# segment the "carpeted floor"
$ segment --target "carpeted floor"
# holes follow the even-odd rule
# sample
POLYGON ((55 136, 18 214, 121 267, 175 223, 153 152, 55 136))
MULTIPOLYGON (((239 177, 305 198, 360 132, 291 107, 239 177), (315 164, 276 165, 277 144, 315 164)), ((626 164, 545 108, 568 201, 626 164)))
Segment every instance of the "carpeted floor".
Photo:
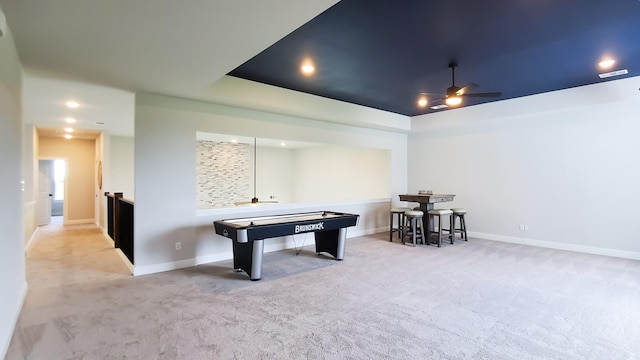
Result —
POLYGON ((233 272, 231 260, 158 274, 133 278, 97 228, 55 227, 43 229, 27 257, 29 292, 15 332, 6 359, 502 359, 640 359, 640 262, 636 261, 474 239, 452 245, 411 247, 387 241, 387 233, 348 239, 344 262, 317 255, 308 246, 296 257, 294 249, 264 255, 263 280, 250 282, 246 274, 233 272))

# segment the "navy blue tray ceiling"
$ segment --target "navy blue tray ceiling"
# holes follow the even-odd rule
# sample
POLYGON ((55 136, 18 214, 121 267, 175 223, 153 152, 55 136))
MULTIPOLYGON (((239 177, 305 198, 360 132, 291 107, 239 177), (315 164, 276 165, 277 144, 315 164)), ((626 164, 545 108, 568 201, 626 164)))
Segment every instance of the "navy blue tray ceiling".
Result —
POLYGON ((458 87, 472 82, 478 85, 472 92, 501 92, 501 96, 464 98, 462 106, 518 97, 640 75, 640 1, 636 0, 411 0, 343 0, 229 73, 233 76, 342 101, 411 116, 438 111, 430 107, 444 97, 452 81, 449 62, 456 61, 455 82, 458 87), (605 79, 599 78, 598 62, 608 55, 616 59, 614 67, 607 71, 627 69, 629 74, 605 79), (315 68, 314 76, 303 76, 299 69, 305 59, 313 61, 315 68), (416 102, 422 93, 427 96, 430 105, 421 108, 416 102))

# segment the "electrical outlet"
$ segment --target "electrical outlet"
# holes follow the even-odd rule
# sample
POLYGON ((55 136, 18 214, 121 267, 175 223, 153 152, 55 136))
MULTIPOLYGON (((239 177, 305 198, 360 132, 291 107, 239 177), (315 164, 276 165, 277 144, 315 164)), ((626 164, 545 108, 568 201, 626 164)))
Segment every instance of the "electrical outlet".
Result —
POLYGON ((519 224, 519 229, 520 231, 524 231, 525 225, 523 224, 519 224))
POLYGON ((176 242, 175 245, 175 249, 176 251, 181 250, 181 242, 176 242))

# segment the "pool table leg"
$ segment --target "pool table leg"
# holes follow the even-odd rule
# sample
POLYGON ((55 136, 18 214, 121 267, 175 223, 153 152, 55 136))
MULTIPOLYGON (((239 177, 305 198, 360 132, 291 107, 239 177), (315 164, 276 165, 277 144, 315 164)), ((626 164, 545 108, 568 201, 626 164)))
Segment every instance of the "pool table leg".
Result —
POLYGON ((250 276, 251 280, 260 280, 262 273, 262 264, 264 244, 264 240, 257 240, 244 243, 234 242, 233 246, 234 262, 234 269, 237 271, 243 270, 250 276))
POLYGON ((346 234, 347 228, 333 229, 335 230, 319 231, 315 232, 316 253, 326 252, 334 256, 336 260, 343 260, 344 256, 346 240, 346 234))
POLYGON ((264 244, 264 240, 254 240, 253 243, 251 270, 250 276, 251 280, 260 280, 262 275, 262 264, 264 244))

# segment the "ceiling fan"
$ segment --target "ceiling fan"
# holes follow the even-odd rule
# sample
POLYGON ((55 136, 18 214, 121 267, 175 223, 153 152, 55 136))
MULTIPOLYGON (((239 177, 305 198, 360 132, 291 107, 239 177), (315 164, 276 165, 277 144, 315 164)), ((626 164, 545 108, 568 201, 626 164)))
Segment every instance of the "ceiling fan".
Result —
POLYGON ((250 201, 236 202, 233 204, 238 205, 256 204, 267 203, 278 203, 278 201, 259 201, 256 194, 257 174, 257 166, 256 168, 257 162, 257 140, 254 136, 254 150, 253 148, 254 156, 254 162, 253 160, 254 170, 253 174, 254 176, 253 183, 254 187, 253 192, 253 197, 250 201))
POLYGON ((438 102, 443 102, 447 106, 442 105, 438 108, 442 108, 450 106, 455 106, 459 105, 462 101, 462 97, 500 97, 502 93, 498 92, 470 93, 469 91, 479 86, 474 83, 470 83, 462 87, 455 86, 455 69, 458 65, 454 62, 450 62, 448 66, 451 70, 452 80, 452 84, 449 88, 448 86, 445 97, 435 101, 438 102))

